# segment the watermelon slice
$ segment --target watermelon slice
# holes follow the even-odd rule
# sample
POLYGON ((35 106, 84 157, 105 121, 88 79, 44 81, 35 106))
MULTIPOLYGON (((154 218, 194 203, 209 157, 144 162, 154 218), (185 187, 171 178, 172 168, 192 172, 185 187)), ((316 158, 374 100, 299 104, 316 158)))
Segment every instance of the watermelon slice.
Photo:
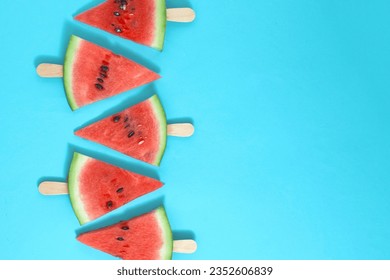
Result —
POLYGON ((107 0, 99 5, 88 10, 76 16, 75 19, 84 23, 133 41, 137 43, 152 47, 158 50, 162 50, 164 41, 166 22, 166 9, 165 0, 107 0))
POLYGON ((127 260, 157 260, 172 259, 173 244, 171 228, 164 209, 161 205, 160 207, 152 211, 137 217, 106 227, 81 234, 77 237, 77 240, 96 249, 120 258, 127 260))
POLYGON ((167 130, 167 126, 165 114, 159 99, 156 94, 148 99, 113 115, 75 131, 76 135, 109 147, 127 155, 154 165, 159 165, 166 147, 167 130))
POLYGON ((99 217, 129 202, 136 198, 153 191, 159 188, 163 185, 160 181, 135 173, 78 153, 74 153, 69 172, 68 185, 71 204, 80 223, 83 224, 99 217))
POLYGON ((148 83, 160 78, 158 74, 122 56, 115 54, 109 50, 92 43, 76 36, 72 35, 67 49, 64 64, 64 84, 67 98, 70 106, 73 110, 96 101, 104 99, 148 83))

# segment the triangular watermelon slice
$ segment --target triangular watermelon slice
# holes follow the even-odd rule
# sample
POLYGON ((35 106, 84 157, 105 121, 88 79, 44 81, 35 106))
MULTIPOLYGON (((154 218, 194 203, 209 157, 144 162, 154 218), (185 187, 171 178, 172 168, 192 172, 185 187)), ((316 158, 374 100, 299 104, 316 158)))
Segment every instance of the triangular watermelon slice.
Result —
POLYGON ((166 22, 166 9, 165 0, 107 0, 99 5, 88 10, 76 16, 75 19, 126 39, 132 40, 137 43, 152 47, 158 50, 162 50, 164 41, 166 22))
POLYGON ((166 147, 167 129, 166 116, 157 94, 153 96, 146 100, 130 107, 122 111, 98 121, 76 131, 75 132, 76 135, 109 147, 127 155, 154 165, 159 165, 166 147))
POLYGON ((122 56, 116 54, 104 48, 76 36, 72 35, 67 49, 64 64, 64 83, 66 94, 70 107, 74 110, 85 105, 107 98, 151 82, 159 78, 158 74, 122 56))
POLYGON ((79 153, 74 153, 69 172, 68 185, 71 204, 78 219, 81 224, 91 221, 111 211, 120 207, 136 198, 162 187, 163 183, 159 181, 118 167, 107 163, 84 155, 79 153))
POLYGON ((96 249, 120 258, 126 260, 164 260, 172 258, 173 242, 171 228, 164 209, 161 205, 159 208, 147 213, 125 221, 122 221, 116 224, 81 234, 77 238, 77 240, 96 249))

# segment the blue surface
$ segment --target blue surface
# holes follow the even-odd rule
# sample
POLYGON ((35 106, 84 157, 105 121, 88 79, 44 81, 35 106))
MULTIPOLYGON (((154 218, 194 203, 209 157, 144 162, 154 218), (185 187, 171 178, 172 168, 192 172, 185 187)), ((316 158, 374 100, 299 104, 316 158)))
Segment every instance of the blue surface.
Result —
POLYGON ((307 0, 291 1, 168 1, 168 7, 191 6, 197 13, 196 21, 190 24, 168 23, 164 52, 158 52, 73 21, 71 16, 92 4, 88 2, 36 0, 26 6, 25 1, 17 0, 0 3, 1 68, 0 121, 1 132, 0 205, 0 259, 115 259, 110 256, 87 247, 74 240, 77 232, 83 231, 73 213, 67 196, 43 197, 37 191, 38 183, 49 178, 65 181, 73 151, 81 151, 161 179, 166 187, 113 213, 103 223, 163 202, 176 238, 194 237, 199 245, 198 251, 191 255, 174 254, 174 259, 390 259, 390 171, 390 95, 390 51, 390 2, 386 0, 360 1, 307 0), (164 77, 154 83, 73 112, 68 108, 61 79, 42 79, 35 74, 35 67, 42 62, 62 63, 70 34, 78 35, 129 57, 160 73, 164 77), (169 138, 166 152, 160 168, 150 166, 74 136, 74 129, 95 118, 131 104, 156 91, 164 105, 169 123, 180 120, 193 121, 197 131, 191 139, 169 138))

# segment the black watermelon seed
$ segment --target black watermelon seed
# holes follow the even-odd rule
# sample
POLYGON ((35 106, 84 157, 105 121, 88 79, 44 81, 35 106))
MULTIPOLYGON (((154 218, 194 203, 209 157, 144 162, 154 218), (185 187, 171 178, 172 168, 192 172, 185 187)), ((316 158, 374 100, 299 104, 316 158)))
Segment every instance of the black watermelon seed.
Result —
POLYGON ((100 67, 101 71, 106 72, 109 70, 108 66, 104 65, 103 65, 100 67))
POLYGON ((119 241, 124 241, 124 238, 122 237, 117 237, 116 239, 119 241))
POLYGON ((95 86, 98 90, 102 90, 105 88, 100 84, 95 84, 95 86))
POLYGON ((120 16, 120 13, 116 11, 114 13, 115 16, 120 16))
POLYGON ((116 192, 118 193, 122 193, 124 189, 125 188, 121 187, 117 189, 116 192))
POLYGON ((97 78, 97 81, 101 83, 104 83, 104 80, 100 78, 97 78))
POLYGON ((125 0, 121 0, 120 3, 120 9, 125 10, 126 10, 127 1, 125 0))
POLYGON ((128 138, 132 137, 135 133, 132 129, 132 132, 131 130, 127 136, 128 138))
POLYGON ((117 27, 116 29, 115 27, 115 32, 120 33, 123 31, 121 29, 117 27))
POLYGON ((121 229, 124 230, 128 230, 130 228, 127 226, 122 226, 121 229))
POLYGON ((108 201, 106 204, 106 205, 108 209, 112 208, 113 204, 113 202, 112 201, 108 201))
POLYGON ((113 119, 114 122, 118 122, 119 121, 121 117, 118 115, 116 116, 114 116, 113 119))

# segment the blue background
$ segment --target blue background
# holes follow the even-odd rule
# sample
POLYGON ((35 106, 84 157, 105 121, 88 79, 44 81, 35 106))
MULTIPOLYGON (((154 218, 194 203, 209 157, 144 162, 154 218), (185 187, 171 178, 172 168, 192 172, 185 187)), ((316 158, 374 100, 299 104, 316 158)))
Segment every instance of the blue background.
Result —
POLYGON ((30 2, 15 0, 1 3, 0 16, 1 59, 0 76, 1 86, 0 93, 0 188, 0 259, 115 259, 108 255, 85 246, 74 239, 77 233, 144 210, 160 203, 164 203, 176 238, 195 237, 199 246, 197 252, 191 255, 174 254, 174 259, 390 259, 390 171, 390 109, 390 51, 390 1, 324 0, 180 1, 168 1, 168 7, 191 7, 197 12, 197 19, 191 24, 168 23, 164 49, 161 53, 71 20, 73 15, 99 2, 37 0, 30 2), (83 37, 139 62, 161 74, 163 78, 154 83, 72 112, 68 106, 64 93, 62 79, 42 79, 36 75, 35 68, 41 62, 62 63, 70 34, 83 37), (162 189, 116 211, 106 218, 81 228, 74 215, 67 196, 45 197, 37 192, 38 183, 48 179, 65 181, 73 151, 79 151, 162 180, 166 184, 162 189), (186 139, 169 137, 166 152, 160 168, 150 166, 73 135, 74 129, 92 120, 134 104, 156 92, 163 103, 169 122, 192 121, 196 128, 194 136, 186 139))

